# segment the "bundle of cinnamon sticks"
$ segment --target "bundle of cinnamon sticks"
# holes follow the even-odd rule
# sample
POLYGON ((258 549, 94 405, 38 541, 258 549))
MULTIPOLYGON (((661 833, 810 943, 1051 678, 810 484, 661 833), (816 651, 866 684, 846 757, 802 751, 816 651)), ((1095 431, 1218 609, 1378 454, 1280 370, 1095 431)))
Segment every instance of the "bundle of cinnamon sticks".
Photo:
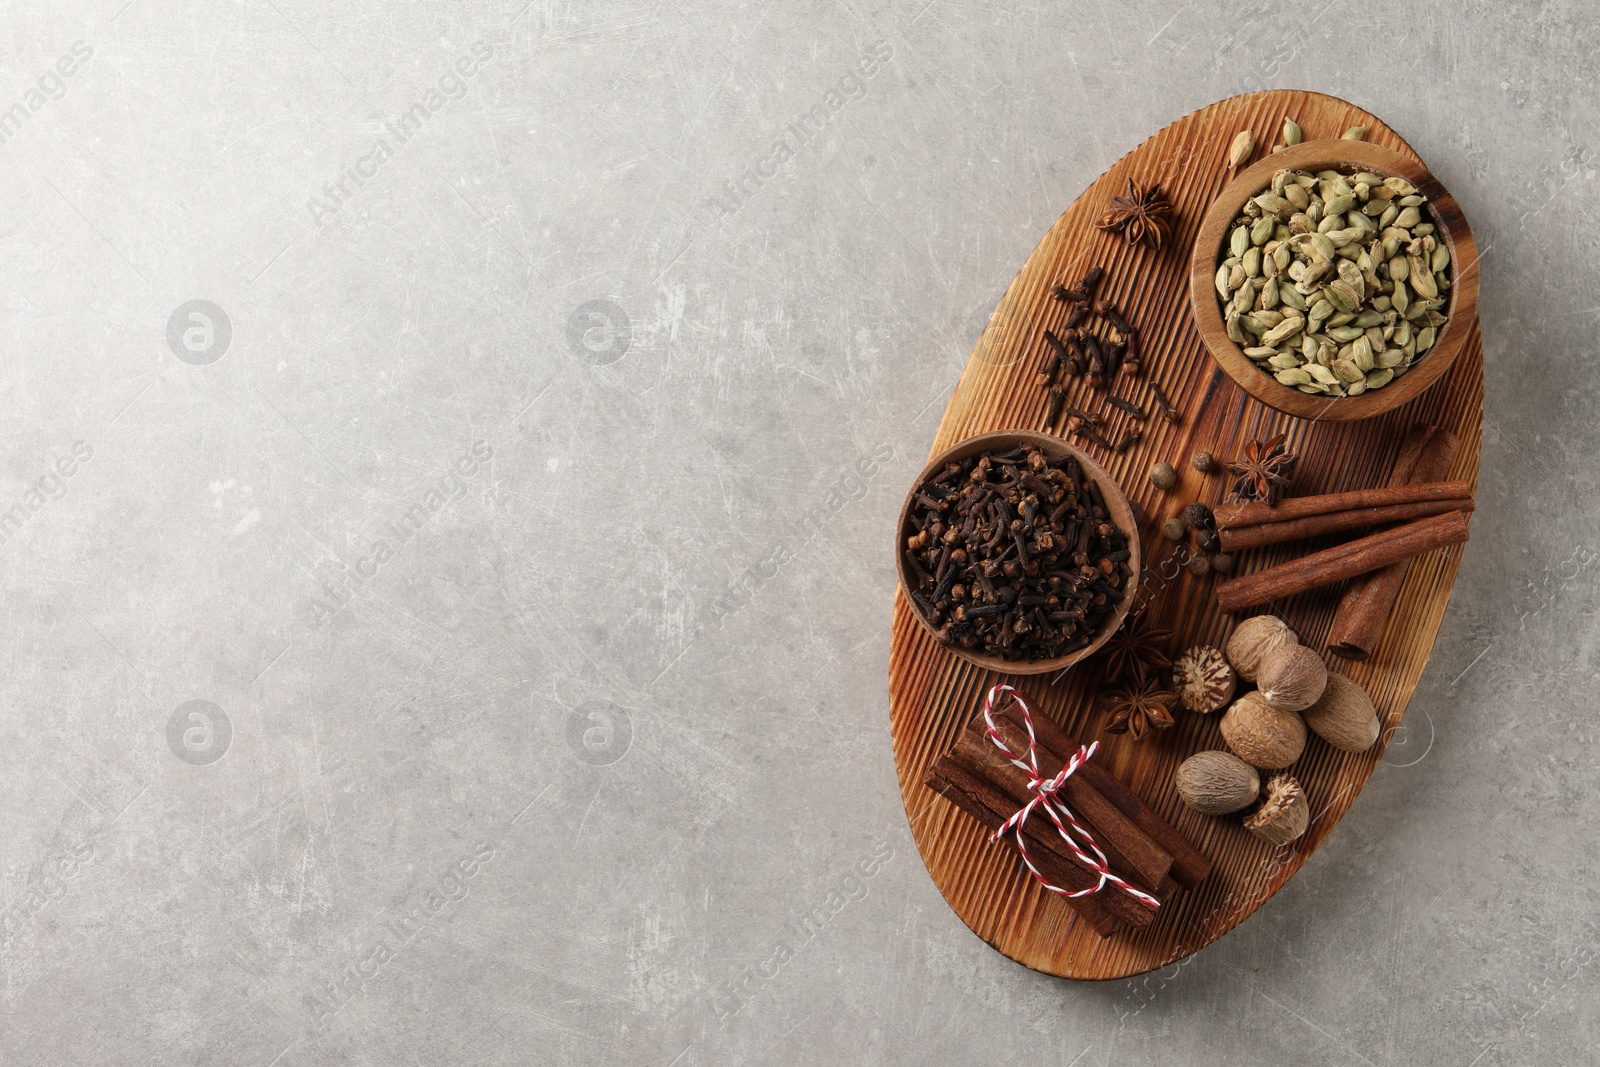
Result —
MULTIPOLYGON (((1058 796, 1091 833, 1113 873, 1164 903, 1178 887, 1194 887, 1209 874, 1211 862, 1108 771, 1090 758, 1067 779, 1058 796)), ((980 713, 960 736, 954 748, 930 767, 925 783, 993 832, 1032 799, 1027 773, 1010 763, 986 734, 980 713)), ((1031 862, 1051 884, 1073 892, 1096 886, 1099 876, 1078 858, 1043 812, 1027 820, 1023 831, 1031 862)), ((1064 900, 1102 936, 1150 924, 1158 912, 1112 884, 1096 893, 1064 900)), ((1041 775, 1053 778, 1080 746, 1043 713, 1031 714, 1041 775)), ((1027 752, 1027 726, 1016 703, 1010 702, 994 716, 1003 741, 1012 752, 1027 752)))
POLYGON ((1271 505, 1255 502, 1218 506, 1214 513, 1222 550, 1230 552, 1375 526, 1386 528, 1356 540, 1217 585, 1218 608, 1231 613, 1359 576, 1375 576, 1353 585, 1346 598, 1360 588, 1368 594, 1339 609, 1345 624, 1336 621, 1331 650, 1351 658, 1366 658, 1379 638, 1411 558, 1468 540, 1468 515, 1473 509, 1471 485, 1464 481, 1441 481, 1460 443, 1453 433, 1432 427, 1418 427, 1408 436, 1388 487, 1297 498, 1271 505))

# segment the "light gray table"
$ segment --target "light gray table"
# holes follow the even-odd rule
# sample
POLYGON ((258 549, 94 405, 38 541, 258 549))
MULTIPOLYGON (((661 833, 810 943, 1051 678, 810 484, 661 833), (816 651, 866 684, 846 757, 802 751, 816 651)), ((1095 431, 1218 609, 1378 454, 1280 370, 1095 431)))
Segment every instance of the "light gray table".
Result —
POLYGON ((1586 5, 1074 4, 608 4, 97 0, 21 6, 7 13, 0 122, 7 344, 0 541, 6 639, 0 670, 0 1063, 270 1065, 1231 1063, 1470 1064, 1589 1062, 1596 1039, 1596 590, 1598 23, 1586 5), (964 360, 1002 289, 1053 218, 1108 164, 1166 122, 1224 95, 1267 85, 1318 88, 1379 112, 1408 138, 1464 205, 1482 246, 1487 395, 1480 505, 1454 599, 1403 735, 1337 834, 1280 895, 1229 937, 1178 967, 1140 981, 1081 986, 1034 975, 987 949, 947 909, 918 861, 896 793, 884 679, 893 575, 884 537, 964 360))

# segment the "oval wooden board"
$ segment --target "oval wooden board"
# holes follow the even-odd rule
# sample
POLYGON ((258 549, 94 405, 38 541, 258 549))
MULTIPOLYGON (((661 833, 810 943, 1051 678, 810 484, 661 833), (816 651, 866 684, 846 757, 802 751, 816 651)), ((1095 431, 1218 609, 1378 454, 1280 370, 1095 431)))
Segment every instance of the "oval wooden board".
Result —
MULTIPOLYGON (((1259 152, 1271 150, 1285 115, 1296 117, 1308 139, 1337 137, 1350 126, 1366 124, 1369 139, 1416 158, 1409 146, 1379 119, 1344 101, 1316 93, 1276 90, 1229 98, 1175 121, 1112 166, 1057 220, 1008 288, 966 366, 929 455, 973 435, 1006 428, 1042 428, 1045 396, 1035 381, 1046 327, 1061 327, 1066 307, 1049 295, 1056 281, 1075 282, 1091 264, 1107 269, 1099 290, 1142 332, 1146 377, 1119 385, 1118 392, 1151 411, 1141 443, 1120 456, 1078 440, 1143 506, 1148 618, 1175 631, 1174 651, 1198 642, 1221 644, 1232 623, 1212 605, 1212 579, 1196 580, 1180 568, 1157 527, 1190 500, 1220 501, 1225 478, 1193 471, 1187 458, 1204 447, 1226 462, 1250 439, 1285 432, 1300 460, 1295 495, 1384 485, 1406 430, 1419 421, 1445 426, 1463 442, 1450 477, 1477 481, 1482 403, 1482 350, 1475 322, 1465 351, 1437 385, 1407 406, 1373 419, 1344 423, 1301 421, 1261 405, 1232 383, 1203 350, 1188 306, 1187 263, 1201 215, 1227 179, 1225 152, 1238 130, 1253 129, 1259 152), (1095 220, 1129 177, 1159 181, 1177 211, 1174 233, 1159 253, 1094 230, 1095 220), (1152 375, 1185 415, 1177 426, 1154 416, 1149 384, 1152 375), (1161 459, 1180 469, 1180 486, 1167 494, 1154 490, 1145 473, 1161 459)), ((1314 737, 1291 771, 1306 789, 1315 816, 1308 832, 1290 847, 1274 850, 1242 829, 1239 817, 1206 818, 1182 806, 1171 785, 1177 765, 1195 751, 1223 747, 1215 717, 1182 713, 1176 726, 1139 742, 1102 732, 1105 714, 1093 705, 1098 673, 1093 660, 1064 675, 1007 678, 1080 741, 1102 740, 1097 757, 1214 861, 1214 871, 1198 889, 1179 892, 1147 929, 1101 938, 1026 873, 1009 845, 990 845, 981 826, 922 784, 930 763, 950 748, 989 686, 1004 676, 970 666, 940 648, 915 621, 902 593, 896 592, 889 671, 893 748, 904 805, 923 861, 948 903, 977 935, 1013 960, 1046 973, 1080 979, 1118 979, 1176 962, 1228 932, 1284 885, 1345 815, 1391 739, 1429 657, 1462 552, 1459 545, 1415 560, 1375 657, 1363 663, 1328 661, 1367 688, 1385 725, 1380 743, 1359 756, 1341 753, 1314 737)), ((1335 587, 1272 605, 1311 647, 1323 650, 1340 589, 1335 587)), ((1282 546, 1241 556, 1239 573, 1291 558, 1306 546, 1282 546)), ((1077 380, 1068 401, 1097 412, 1108 407, 1077 380)), ((1129 418, 1114 411, 1105 435, 1119 441, 1129 418)))

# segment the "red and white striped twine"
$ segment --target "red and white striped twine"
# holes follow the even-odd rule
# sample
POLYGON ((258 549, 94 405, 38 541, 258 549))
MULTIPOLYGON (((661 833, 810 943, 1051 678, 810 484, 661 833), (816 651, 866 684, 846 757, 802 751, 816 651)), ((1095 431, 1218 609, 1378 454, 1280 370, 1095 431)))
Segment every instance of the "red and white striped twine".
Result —
POLYGON ((1032 798, 991 835, 990 840, 996 843, 1009 833, 1013 834, 1016 847, 1029 871, 1049 891, 1064 897, 1075 898, 1097 894, 1109 883, 1126 892, 1136 900, 1153 909, 1161 906, 1158 899, 1140 890, 1111 871, 1107 860, 1090 833, 1076 818, 1059 794, 1066 781, 1098 749, 1098 741, 1079 748, 1055 777, 1046 780, 1039 771, 1037 748, 1030 710, 1019 692, 1009 685, 1001 683, 993 686, 986 695, 983 707, 987 735, 1008 761, 1026 773, 1032 798), (1077 859, 1099 876, 1095 886, 1074 892, 1052 884, 1031 862, 1023 831, 1028 818, 1036 807, 1047 815, 1077 859), (999 696, 1010 693, 1019 710, 1029 738, 1025 763, 1020 755, 1009 750, 1000 737, 993 715, 999 696))

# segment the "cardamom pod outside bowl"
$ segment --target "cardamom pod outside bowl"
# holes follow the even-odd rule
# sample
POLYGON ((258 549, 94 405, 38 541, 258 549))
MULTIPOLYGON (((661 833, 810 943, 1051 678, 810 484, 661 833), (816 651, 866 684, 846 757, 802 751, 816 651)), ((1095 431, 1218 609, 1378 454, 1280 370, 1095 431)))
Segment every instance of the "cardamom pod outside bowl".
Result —
POLYGON ((908 524, 913 501, 921 487, 948 464, 961 461, 986 451, 1005 452, 1025 445, 1037 449, 1052 461, 1068 457, 1076 460, 1085 477, 1093 481, 1100 490, 1112 523, 1127 536, 1129 576, 1120 600, 1102 621, 1100 629, 1089 644, 1066 655, 1036 660, 1007 659, 967 649, 955 643, 941 646, 960 658, 987 670, 1016 675, 1030 675, 1056 672, 1075 665, 1097 652, 1122 625, 1137 595, 1142 566, 1138 525, 1129 499, 1112 476, 1080 450, 1057 437, 1031 432, 1017 430, 986 433, 967 439, 933 456, 916 478, 901 509, 896 527, 895 559, 899 584, 913 615, 924 628, 937 639, 938 629, 909 595, 914 586, 906 562, 906 540, 915 533, 908 524))
POLYGON ((1351 421, 1382 415, 1416 398, 1436 382, 1463 351, 1476 322, 1478 295, 1478 255, 1472 234, 1458 203, 1424 166, 1388 148, 1362 141, 1325 140, 1306 142, 1266 156, 1239 173, 1212 202, 1202 219, 1191 257, 1190 304, 1202 340, 1213 359, 1247 394, 1275 409, 1300 418, 1329 421, 1351 421), (1451 258, 1448 297, 1433 346, 1385 385, 1354 396, 1335 397, 1307 393, 1278 381, 1263 364, 1255 363, 1228 334, 1216 280, 1233 224, 1251 198, 1270 190, 1275 173, 1283 169, 1314 172, 1333 170, 1348 174, 1359 171, 1406 179, 1426 199, 1425 208, 1451 258))

